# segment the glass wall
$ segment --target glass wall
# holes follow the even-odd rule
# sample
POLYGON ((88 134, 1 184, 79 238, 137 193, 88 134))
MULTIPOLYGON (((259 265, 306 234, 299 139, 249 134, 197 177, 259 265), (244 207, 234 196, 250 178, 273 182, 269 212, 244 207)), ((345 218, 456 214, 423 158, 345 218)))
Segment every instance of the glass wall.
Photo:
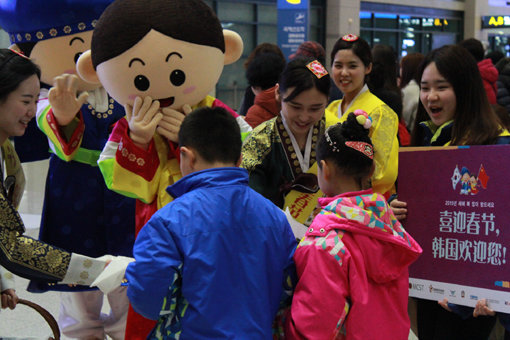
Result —
POLYGON ((499 51, 503 53, 506 57, 510 57, 510 36, 503 34, 489 34, 488 38, 489 44, 488 50, 487 52, 495 51, 499 51))
POLYGON ((372 45, 385 44, 393 47, 401 57, 413 52, 427 53, 432 49, 448 44, 456 43, 462 39, 463 27, 463 13, 445 10, 370 3, 362 3, 360 14, 360 35, 372 45))
MULTIPOLYGON (((244 49, 242 57, 235 63, 225 67, 216 88, 216 97, 224 102, 236 111, 239 107, 247 85, 243 63, 253 49, 262 42, 277 43, 277 17, 276 0, 205 0, 217 14, 221 21, 224 28, 232 30, 240 34, 243 39, 244 49)), ((311 0, 309 40, 317 41, 324 45, 325 37, 325 14, 326 0, 311 0)))

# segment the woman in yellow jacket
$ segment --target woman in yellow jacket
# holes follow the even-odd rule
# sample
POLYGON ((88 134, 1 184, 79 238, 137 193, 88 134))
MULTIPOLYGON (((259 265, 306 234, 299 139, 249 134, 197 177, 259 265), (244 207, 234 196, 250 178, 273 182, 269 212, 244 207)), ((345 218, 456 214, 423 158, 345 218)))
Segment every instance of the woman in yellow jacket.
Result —
POLYGON ((398 165, 398 150, 399 146, 397 137, 398 127, 398 118, 396 113, 386 104, 370 92, 364 78, 372 71, 372 57, 370 47, 366 41, 354 35, 350 34, 342 37, 336 42, 331 53, 332 67, 332 76, 336 85, 344 95, 343 99, 331 102, 326 111, 326 124, 329 125, 339 121, 345 121, 348 113, 360 109, 364 110, 372 119, 372 124, 369 135, 374 145, 374 156, 375 170, 371 179, 374 191, 383 194, 387 197, 394 192, 394 184, 397 177, 398 165))

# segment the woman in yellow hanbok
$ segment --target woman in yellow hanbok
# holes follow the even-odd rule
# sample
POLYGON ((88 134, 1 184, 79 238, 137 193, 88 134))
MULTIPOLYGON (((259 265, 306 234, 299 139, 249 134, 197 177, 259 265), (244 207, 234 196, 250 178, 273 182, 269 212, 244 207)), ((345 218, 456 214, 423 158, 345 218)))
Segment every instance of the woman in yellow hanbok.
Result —
POLYGON ((326 110, 326 124, 330 125, 338 121, 342 122, 346 120, 347 113, 360 109, 368 113, 372 120, 372 125, 369 134, 374 146, 374 156, 375 170, 371 179, 373 190, 385 195, 387 199, 394 191, 394 184, 397 177, 398 165, 398 151, 399 145, 397 137, 398 127, 398 118, 396 113, 386 104, 370 92, 364 78, 372 71, 372 57, 370 47, 366 41, 354 35, 350 34, 342 37, 336 42, 331 53, 332 67, 332 77, 336 86, 341 90, 344 95, 343 99, 331 102, 326 110))

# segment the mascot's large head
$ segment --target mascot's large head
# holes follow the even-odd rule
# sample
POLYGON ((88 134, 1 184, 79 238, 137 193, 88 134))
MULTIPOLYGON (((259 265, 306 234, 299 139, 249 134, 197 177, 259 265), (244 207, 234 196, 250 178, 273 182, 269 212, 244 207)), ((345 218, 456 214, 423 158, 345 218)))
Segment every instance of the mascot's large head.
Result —
POLYGON ((137 96, 144 97, 149 96, 155 100, 159 100, 162 107, 182 108, 184 104, 195 105, 205 98, 214 88, 221 74, 224 65, 235 62, 241 56, 243 47, 242 40, 237 33, 222 29, 220 22, 209 6, 200 0, 115 0, 104 12, 97 23, 93 36, 91 49, 81 56, 77 65, 79 75, 88 82, 100 82, 114 99, 121 104, 132 104, 137 96))
MULTIPOLYGON (((9 33, 12 47, 21 51, 41 67, 42 72, 41 81, 46 84, 52 84, 53 78, 64 73, 76 73, 76 62, 83 51, 89 50, 92 38, 92 32, 100 15, 113 0, 10 0, 8 1, 0 1, 0 26, 9 33)), ((84 90, 95 88, 99 85, 91 85, 83 82, 78 86, 84 90)))

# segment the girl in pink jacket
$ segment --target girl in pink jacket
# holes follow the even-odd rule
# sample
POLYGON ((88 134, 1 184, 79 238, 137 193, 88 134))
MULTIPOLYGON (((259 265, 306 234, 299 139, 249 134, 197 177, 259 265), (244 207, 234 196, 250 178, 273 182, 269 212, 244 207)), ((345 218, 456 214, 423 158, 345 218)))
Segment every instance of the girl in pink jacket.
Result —
POLYGON ((342 124, 337 124, 329 128, 321 138, 317 147, 318 179, 321 189, 327 197, 318 200, 322 210, 315 219, 297 248, 294 256, 299 280, 295 290, 290 310, 285 322, 285 339, 388 339, 403 340, 408 339, 410 324, 407 312, 408 290, 408 266, 417 259, 422 250, 396 219, 383 196, 372 191, 370 181, 374 166, 373 158, 374 150, 368 134, 372 121, 364 111, 357 110, 342 124))

